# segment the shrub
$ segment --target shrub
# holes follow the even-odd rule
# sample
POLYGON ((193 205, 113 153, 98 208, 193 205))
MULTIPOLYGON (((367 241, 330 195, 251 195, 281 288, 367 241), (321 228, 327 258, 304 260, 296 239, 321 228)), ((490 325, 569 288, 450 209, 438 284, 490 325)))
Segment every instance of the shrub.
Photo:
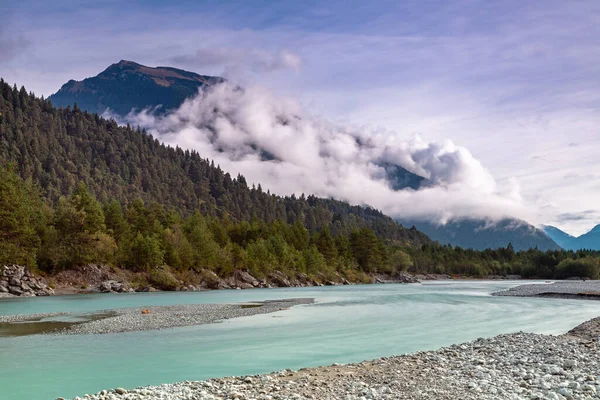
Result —
POLYGON ((153 268, 150 272, 148 278, 151 285, 159 289, 164 290, 175 290, 179 286, 179 282, 170 271, 167 267, 161 267, 157 268, 153 268))
POLYGON ((598 279, 600 276, 600 266, 597 259, 588 258, 576 259, 568 258, 560 262, 557 267, 557 277, 561 279, 572 277, 577 277, 594 279, 598 279))

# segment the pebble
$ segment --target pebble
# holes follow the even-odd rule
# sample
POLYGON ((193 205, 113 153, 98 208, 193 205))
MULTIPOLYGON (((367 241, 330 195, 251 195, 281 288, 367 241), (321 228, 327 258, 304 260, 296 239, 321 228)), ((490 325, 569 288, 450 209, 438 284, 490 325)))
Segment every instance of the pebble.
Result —
MULTIPOLYGON (((483 339, 426 352, 384 358, 352 364, 336 364, 324 367, 302 369, 298 371, 285 370, 258 376, 229 377, 198 382, 184 382, 137 388, 127 391, 127 398, 141 400, 181 400, 185 399, 204 400, 230 399, 247 400, 376 400, 408 399, 455 400, 521 400, 532 399, 555 400, 579 399, 592 400, 600 399, 600 387, 597 383, 600 375, 600 344, 570 335, 557 336, 522 333, 515 333, 483 339)), ((110 391, 86 396, 85 400, 121 400, 126 398, 110 391)))

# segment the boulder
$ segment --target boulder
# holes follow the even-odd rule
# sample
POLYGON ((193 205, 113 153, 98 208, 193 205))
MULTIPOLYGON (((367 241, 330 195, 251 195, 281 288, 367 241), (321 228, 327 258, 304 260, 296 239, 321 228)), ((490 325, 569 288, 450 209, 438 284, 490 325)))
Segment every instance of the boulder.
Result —
POLYGON ((12 285, 8 287, 9 294, 10 293, 14 295, 19 296, 23 294, 23 291, 20 286, 14 286, 12 285))
POLYGON ((258 280, 253 277, 252 275, 245 271, 237 270, 234 275, 236 279, 237 280, 243 282, 243 283, 251 285, 251 287, 257 287, 260 285, 258 280))
POLYGON ((98 287, 99 291, 103 293, 107 293, 112 291, 112 282, 110 281, 105 281, 101 283, 100 284, 98 287))
POLYGON ((270 275, 271 280, 276 286, 281 287, 291 287, 291 283, 283 273, 277 270, 270 275))
POLYGON ((114 280, 111 284, 111 287, 112 291, 118 292, 120 293, 124 291, 124 284, 120 282, 115 282, 114 280))
POLYGON ((112 280, 108 280, 103 282, 98 285, 98 290, 103 293, 117 292, 121 293, 126 291, 125 286, 122 282, 120 282, 112 280))
POLYGON ((402 272, 398 274, 398 280, 403 283, 420 283, 420 281, 412 275, 408 273, 402 272))

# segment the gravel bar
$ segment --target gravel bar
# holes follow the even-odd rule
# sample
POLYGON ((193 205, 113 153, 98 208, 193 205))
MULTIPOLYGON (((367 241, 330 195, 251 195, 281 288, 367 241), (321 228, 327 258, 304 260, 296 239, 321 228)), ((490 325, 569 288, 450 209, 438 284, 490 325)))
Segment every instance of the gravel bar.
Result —
POLYGON ((0 323, 16 323, 32 321, 38 321, 44 318, 48 318, 52 317, 68 315, 70 313, 62 312, 55 312, 53 313, 27 314, 0 316, 0 323))
POLYGON ((600 300, 600 281, 561 281, 548 284, 530 284, 522 285, 491 294, 495 296, 539 297, 550 297, 574 299, 600 300))
MULTIPOLYGON (((297 299, 271 300, 238 304, 207 304, 164 306, 153 306, 137 308, 127 308, 99 311, 91 315, 100 317, 88 321, 74 323, 64 330, 48 332, 52 334, 102 334, 163 329, 212 323, 234 318, 271 313, 287 309, 296 305, 311 304, 315 301, 311 298, 299 298, 297 299)), ((34 321, 44 318, 61 315, 66 316, 80 316, 72 313, 51 313, 47 314, 23 315, 0 317, 0 323, 17 323, 29 321, 34 321)))
POLYGON ((298 371, 286 370, 269 374, 184 382, 144 387, 128 390, 121 388, 101 391, 97 394, 73 398, 77 400, 219 400, 227 399, 250 400, 307 400, 424 399, 448 400, 465 399, 547 399, 551 400, 600 399, 600 346, 596 340, 587 340, 577 336, 571 331, 569 335, 557 336, 522 333, 508 334, 451 346, 438 350, 384 358, 352 364, 303 369, 298 371))

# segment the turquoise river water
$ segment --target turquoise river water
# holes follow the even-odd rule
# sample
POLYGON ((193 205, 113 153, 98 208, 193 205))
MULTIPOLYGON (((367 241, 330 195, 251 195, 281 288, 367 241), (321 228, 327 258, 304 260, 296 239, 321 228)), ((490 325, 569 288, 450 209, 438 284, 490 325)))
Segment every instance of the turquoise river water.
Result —
POLYGON ((491 292, 517 285, 523 282, 443 281, 420 284, 399 285, 366 285, 333 287, 124 294, 105 294, 7 299, 0 300, 0 315, 70 311, 82 314, 111 308, 200 303, 230 303, 300 297, 315 297, 316 304, 296 307, 275 313, 230 320, 217 324, 153 331, 98 335, 39 335, 15 337, 0 337, 0 398, 15 400, 54 399, 59 396, 67 398, 108 388, 140 386, 224 376, 263 373, 284 369, 352 362, 430 349, 487 336, 518 331, 552 334, 561 334, 586 320, 600 315, 600 302, 594 301, 489 296, 491 292))

